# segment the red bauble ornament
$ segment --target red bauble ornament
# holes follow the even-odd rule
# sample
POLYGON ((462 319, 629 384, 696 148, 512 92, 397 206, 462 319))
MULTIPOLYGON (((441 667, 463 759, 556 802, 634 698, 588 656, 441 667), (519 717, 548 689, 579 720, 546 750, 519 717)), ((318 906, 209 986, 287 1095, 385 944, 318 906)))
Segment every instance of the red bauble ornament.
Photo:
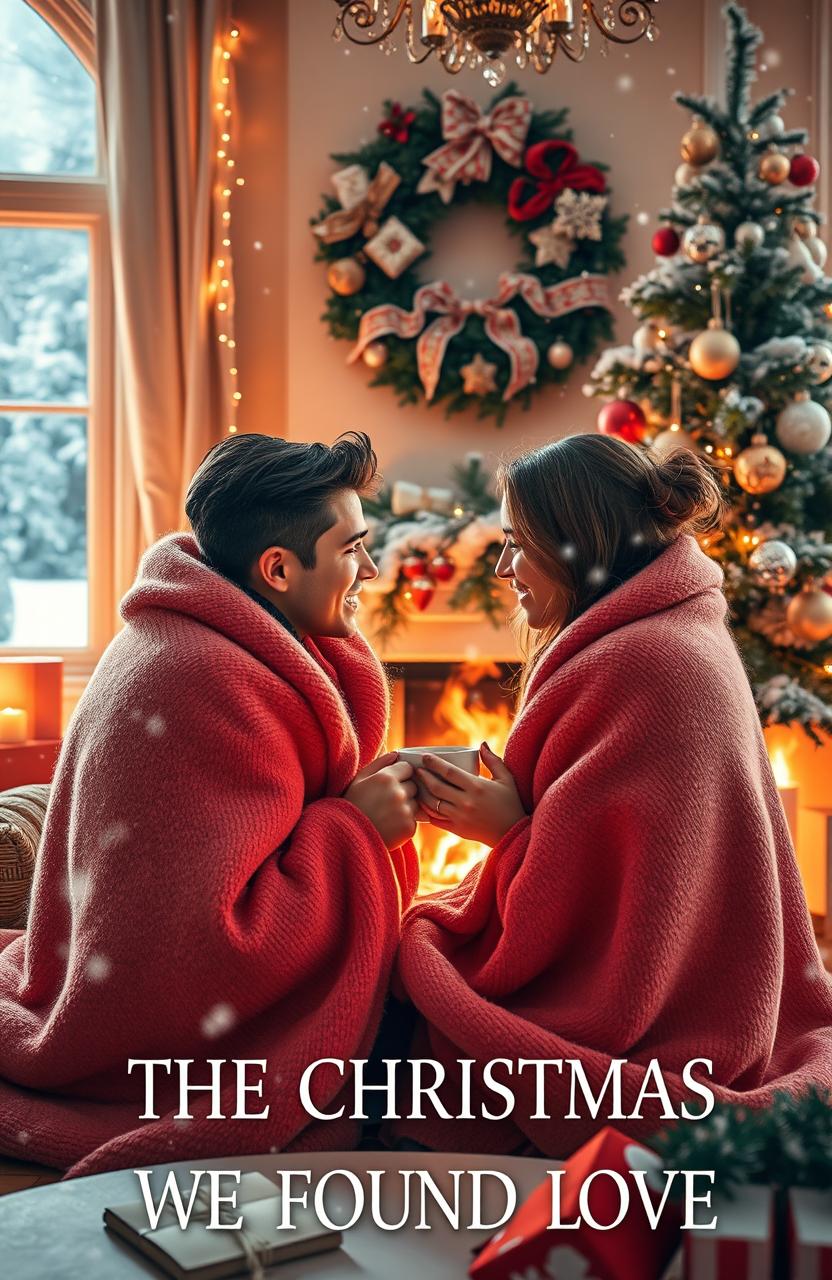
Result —
POLYGON ((605 404, 599 412, 597 424, 600 432, 607 435, 613 435, 633 443, 639 442, 643 437, 647 424, 645 414, 637 403, 624 399, 616 399, 605 404))
POLYGON ((435 586, 432 580, 427 577, 419 577, 412 581, 409 590, 411 600, 419 611, 424 611, 429 605, 435 594, 435 586))
POLYGON ((662 226, 657 229, 652 238, 652 248, 655 254, 662 256, 673 256, 680 248, 680 237, 674 228, 670 226, 662 226))
POLYGON ((405 558, 402 562, 401 568, 404 576, 411 581, 425 577, 428 573, 428 563, 425 557, 417 555, 412 555, 405 558))
POLYGON ((444 555, 440 554, 435 557, 430 563, 429 568, 429 575, 434 581, 444 583, 449 581, 454 577, 456 570, 456 565, 452 559, 444 555))
POLYGON ((797 154, 791 160, 788 178, 793 186, 804 187, 812 185, 816 182, 820 172, 820 163, 813 157, 806 154, 797 154))

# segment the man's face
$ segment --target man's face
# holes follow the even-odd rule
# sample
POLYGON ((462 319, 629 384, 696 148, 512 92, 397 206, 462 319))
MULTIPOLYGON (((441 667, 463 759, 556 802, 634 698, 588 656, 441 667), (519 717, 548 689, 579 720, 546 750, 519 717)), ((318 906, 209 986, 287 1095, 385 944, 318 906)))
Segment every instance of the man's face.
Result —
POLYGON ((349 637, 357 632, 361 590, 364 583, 378 577, 378 571, 363 544, 367 531, 360 500, 356 491, 344 490, 331 498, 329 505, 335 523, 315 543, 315 566, 310 569, 304 567, 293 552, 278 548, 270 548, 262 554, 253 572, 252 585, 279 608, 302 636, 349 637))

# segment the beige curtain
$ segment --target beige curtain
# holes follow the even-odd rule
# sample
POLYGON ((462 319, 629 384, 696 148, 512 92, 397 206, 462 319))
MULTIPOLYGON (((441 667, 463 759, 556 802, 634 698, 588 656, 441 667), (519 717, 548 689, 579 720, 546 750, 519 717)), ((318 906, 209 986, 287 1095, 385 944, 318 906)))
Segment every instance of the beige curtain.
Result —
POLYGON ((138 556, 149 543, 184 524, 183 501, 188 482, 205 451, 225 434, 227 422, 227 394, 207 286, 216 234, 214 202, 215 164, 213 67, 218 41, 229 25, 229 0, 93 0, 103 133, 107 168, 112 249, 116 359, 115 400, 116 525, 116 581, 121 591, 132 581, 138 556))

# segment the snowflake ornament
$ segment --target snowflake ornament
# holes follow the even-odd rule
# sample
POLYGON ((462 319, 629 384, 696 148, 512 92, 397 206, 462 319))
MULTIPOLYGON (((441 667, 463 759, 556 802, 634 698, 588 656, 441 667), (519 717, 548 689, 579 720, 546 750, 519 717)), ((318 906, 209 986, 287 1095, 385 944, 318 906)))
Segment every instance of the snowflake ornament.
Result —
POLYGON ((602 195, 594 195, 584 192, 577 192, 568 187, 555 201, 556 218, 553 227, 565 235, 577 239, 585 238, 600 241, 602 237, 601 226, 602 214, 608 203, 607 197, 602 195))

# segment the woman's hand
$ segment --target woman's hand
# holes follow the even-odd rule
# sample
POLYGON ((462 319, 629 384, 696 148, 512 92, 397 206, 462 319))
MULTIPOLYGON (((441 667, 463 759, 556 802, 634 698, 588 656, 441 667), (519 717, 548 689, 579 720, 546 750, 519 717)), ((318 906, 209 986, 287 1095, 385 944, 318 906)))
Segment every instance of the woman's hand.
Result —
POLYGON ((423 767, 416 770, 420 788, 420 802, 419 819, 449 831, 461 838, 480 842, 492 847, 521 819, 526 816, 512 775, 501 759, 484 742, 479 750, 481 758, 492 778, 477 777, 433 755, 425 755, 423 767))

